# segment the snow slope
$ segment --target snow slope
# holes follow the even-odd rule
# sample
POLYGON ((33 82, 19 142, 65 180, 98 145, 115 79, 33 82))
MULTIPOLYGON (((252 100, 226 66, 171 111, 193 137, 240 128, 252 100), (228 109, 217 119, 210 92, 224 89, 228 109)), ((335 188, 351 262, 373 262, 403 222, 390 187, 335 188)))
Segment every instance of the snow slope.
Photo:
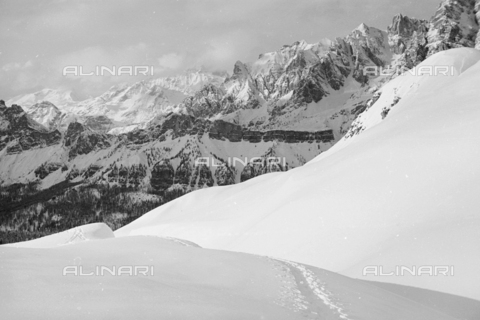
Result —
POLYGON ((480 80, 480 51, 463 48, 438 53, 425 60, 422 65, 451 65, 455 70, 454 75, 399 77, 393 85, 384 88, 381 99, 367 111, 364 130, 361 134, 341 142, 306 165, 288 172, 261 176, 238 185, 212 188, 191 193, 154 210, 128 225, 116 231, 117 236, 140 235, 169 236, 193 241, 203 247, 260 254, 301 262, 355 277, 362 277, 364 268, 371 265, 382 266, 387 273, 397 266, 454 266, 454 276, 367 276, 366 279, 420 287, 480 299, 480 255, 480 217, 478 213, 480 186, 480 168, 477 163, 480 152, 480 117, 478 84, 480 80), (383 98, 395 96, 395 90, 407 90, 411 90, 389 112, 385 120, 378 119, 378 113, 385 107, 383 98))
MULTIPOLYGON (((479 301, 411 288, 406 288, 393 285, 382 287, 377 284, 353 279, 331 272, 293 262, 239 253, 204 249, 184 241, 143 236, 104 239, 104 233, 93 237, 58 247, 58 235, 43 238, 44 248, 38 248, 35 242, 24 243, 24 248, 0 247, 1 266, 0 271, 0 318, 5 319, 107 319, 296 319, 432 320, 476 319, 480 313, 479 301), (123 266, 148 266, 147 274, 125 275, 96 273, 96 266, 104 266, 110 269, 123 266), (95 273, 89 276, 68 274, 63 275, 64 267, 81 266, 84 274, 95 273), (423 297, 422 301, 415 301, 419 297, 423 297)), ((82 230, 107 230, 107 226, 100 224, 80 226, 82 230)))

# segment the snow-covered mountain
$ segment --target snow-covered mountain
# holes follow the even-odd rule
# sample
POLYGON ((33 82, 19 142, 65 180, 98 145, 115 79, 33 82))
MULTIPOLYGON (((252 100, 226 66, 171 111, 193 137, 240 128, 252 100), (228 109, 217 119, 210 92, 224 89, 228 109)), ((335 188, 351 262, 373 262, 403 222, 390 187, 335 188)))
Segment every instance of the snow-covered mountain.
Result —
POLYGON ((74 93, 70 90, 61 89, 57 90, 51 89, 44 89, 37 92, 25 95, 18 96, 10 99, 6 101, 6 105, 11 105, 16 104, 21 106, 27 111, 34 105, 41 102, 46 101, 62 108, 67 108, 76 105, 77 101, 74 93))
POLYGON ((192 241, 206 248, 245 252, 283 258, 330 270, 354 277, 420 287, 480 299, 478 268, 480 261, 475 253, 480 252, 478 202, 480 171, 477 165, 479 153, 480 121, 478 84, 480 80, 480 51, 468 47, 436 53, 420 64, 417 69, 430 65, 447 65, 453 67, 454 75, 406 75, 397 77, 382 88, 379 99, 356 120, 362 129, 302 167, 286 172, 267 175, 233 186, 196 191, 160 207, 115 232, 116 236, 147 235, 168 236, 192 241), (366 266, 381 266, 387 274, 398 266, 453 266, 454 276, 367 276, 362 272, 366 266), (392 100, 398 95, 402 97, 393 107, 392 100), (390 109, 385 117, 385 107, 390 109))
MULTIPOLYGON (((228 185, 248 180, 266 173, 289 170, 302 165, 329 149, 344 137, 351 137, 386 117, 391 109, 411 94, 413 89, 404 88, 387 97, 384 92, 397 78, 406 79, 396 73, 375 75, 365 71, 366 67, 399 70, 415 67, 437 52, 454 47, 474 47, 478 23, 473 17, 479 13, 476 1, 456 1, 444 0, 430 21, 397 15, 385 31, 363 24, 344 37, 311 44, 299 41, 273 52, 263 54, 255 61, 248 63, 236 62, 231 76, 213 75, 200 70, 192 70, 181 76, 147 81, 115 87, 98 97, 77 102, 69 92, 49 90, 8 101, 6 105, 17 101, 25 104, 25 111, 18 105, 7 107, 0 103, 2 136, 0 142, 0 187, 8 188, 4 193, 19 192, 19 197, 13 197, 7 211, 21 216, 20 222, 8 218, 2 227, 30 229, 30 216, 40 210, 46 218, 34 228, 58 228, 60 220, 47 209, 70 195, 71 184, 80 184, 91 189, 108 186, 136 192, 161 194, 162 201, 205 187, 228 185), (23 193, 13 187, 16 183, 35 186, 43 196, 33 197, 28 206, 19 207, 17 203, 23 193), (382 111, 372 118, 365 112, 382 102, 382 111), (267 163, 268 159, 279 160, 279 163, 267 163), (58 103, 42 102, 47 98, 58 103)), ((89 223, 99 219, 98 208, 91 207, 89 223)))
POLYGON ((224 78, 220 76, 193 70, 184 75, 175 77, 162 78, 139 82, 132 85, 126 85, 112 88, 107 92, 96 98, 81 102, 76 108, 76 113, 83 116, 102 115, 106 116, 114 121, 129 125, 148 122, 157 116, 173 112, 180 112, 178 105, 186 98, 202 88, 206 85, 211 84, 217 85, 223 82, 224 78))
MULTIPOLYGON (((13 98, 7 101, 7 105, 16 104, 22 106, 29 114, 32 107, 45 101, 52 104, 72 122, 76 120, 83 122, 101 117, 108 118, 111 123, 107 128, 122 127, 134 125, 143 125, 157 116, 174 111, 179 112, 178 105, 186 98, 208 84, 220 85, 225 77, 204 72, 201 69, 197 70, 191 69, 183 75, 172 77, 147 80, 131 84, 125 84, 112 87, 108 91, 97 97, 79 101, 73 99, 71 91, 45 89, 35 93, 13 98)), ((35 119, 42 124, 50 121, 51 113, 36 113, 35 119)), ((65 130, 69 123, 58 128, 65 130)))
POLYGON ((47 129, 51 131, 58 129, 61 131, 65 131, 69 124, 77 120, 77 117, 70 113, 65 113, 61 111, 52 103, 48 101, 43 101, 30 106, 27 110, 27 114, 34 120, 45 127, 47 129))
MULTIPOLYGON (((37 183, 40 191, 65 182, 89 185, 112 185, 144 192, 170 193, 178 195, 208 186, 234 184, 273 171, 284 171, 300 166, 331 147, 345 135, 349 137, 365 129, 364 112, 380 98, 383 88, 396 74, 375 76, 364 72, 364 67, 411 68, 436 51, 456 46, 473 46, 475 42, 469 40, 478 28, 477 21, 471 16, 477 12, 472 1, 444 1, 429 22, 397 15, 385 32, 362 24, 345 37, 312 44, 300 41, 274 52, 262 54, 257 61, 247 64, 236 62, 232 76, 226 78, 196 70, 177 77, 151 80, 113 88, 99 97, 76 102, 69 91, 46 90, 13 100, 24 104, 26 113, 19 107, 2 108, 3 116, 0 158, 0 180, 2 185, 37 183), (265 165, 268 158, 280 159, 281 165, 265 165), (452 27, 460 30, 452 41, 452 27), (258 156, 263 163, 248 163, 258 156), (207 159, 207 164, 198 165, 197 159, 207 159), (54 100, 58 105, 42 101, 46 99, 54 100)), ((391 108, 403 98, 407 91, 397 93, 384 103, 380 118, 385 117, 391 108)))
POLYGON ((273 52, 261 54, 257 60, 250 63, 236 62, 232 76, 227 78, 205 72, 201 69, 190 70, 181 76, 155 79, 128 85, 115 86, 100 96, 82 101, 75 101, 70 91, 46 89, 36 93, 10 99, 6 105, 18 104, 27 110, 36 103, 48 100, 64 113, 75 115, 77 120, 82 122, 84 117, 104 116, 112 120, 109 129, 118 128, 111 133, 119 133, 143 127, 154 118, 172 112, 185 112, 196 117, 207 119, 219 119, 259 130, 272 129, 307 130, 333 129, 337 135, 344 135, 351 122, 365 107, 378 88, 391 77, 376 77, 365 73, 365 67, 378 67, 394 70, 401 68, 412 68, 434 53, 452 48, 463 47, 475 47, 480 39, 478 21, 479 3, 474 0, 444 0, 430 20, 421 20, 400 15, 395 16, 391 25, 384 31, 362 24, 345 37, 332 40, 324 39, 317 43, 309 44, 304 41, 299 41, 273 52))

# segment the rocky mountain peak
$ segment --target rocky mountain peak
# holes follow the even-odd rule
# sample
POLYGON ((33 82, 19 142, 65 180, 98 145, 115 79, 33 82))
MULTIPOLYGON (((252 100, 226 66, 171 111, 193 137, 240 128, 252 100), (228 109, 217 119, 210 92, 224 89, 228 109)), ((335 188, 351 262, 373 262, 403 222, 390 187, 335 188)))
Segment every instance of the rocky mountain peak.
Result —
POLYGON ((433 16, 430 20, 426 20, 411 18, 400 14, 394 17, 391 25, 387 28, 389 43, 393 53, 401 55, 392 63, 394 67, 404 67, 408 69, 413 68, 428 57, 440 51, 447 50, 452 48, 469 47, 475 47, 480 48, 478 44, 480 37, 478 18, 478 12, 480 5, 480 0, 443 0, 433 16))
POLYGON ((73 122, 68 125, 68 126, 66 134, 67 136, 72 135, 74 134, 83 132, 85 130, 82 124, 78 122, 73 122))
POLYGON ((32 106, 28 109, 28 113, 31 118, 41 124, 49 130, 52 130, 60 127, 60 123, 65 116, 54 104, 48 101, 44 101, 37 103, 32 106))
POLYGON ((231 78, 229 79, 246 79, 249 75, 249 73, 247 65, 240 61, 237 61, 234 66, 233 74, 231 78))
POLYGON ((88 154, 93 151, 103 149, 110 147, 113 141, 113 137, 109 135, 95 132, 78 122, 71 122, 68 126, 64 139, 64 145, 70 148, 68 155, 70 160, 78 155, 88 154))
POLYGON ((476 15, 478 8, 478 0, 443 0, 430 22, 428 34, 428 56, 440 51, 452 48, 465 47, 475 47, 475 43, 479 30, 478 21, 476 15))
POLYGON ((363 34, 368 34, 370 30, 369 31, 369 27, 364 23, 361 23, 358 27, 353 30, 355 30, 359 31, 363 34))
POLYGON ((16 116, 20 116, 24 114, 25 112, 21 106, 16 104, 12 104, 10 108, 7 109, 7 114, 16 116))
POLYGON ((10 107, 0 104, 0 130, 2 133, 0 139, 0 150, 7 147, 7 154, 12 154, 38 147, 43 147, 58 143, 61 138, 60 132, 56 130, 50 132, 43 126, 34 120, 25 112, 21 106, 14 104, 10 107))
POLYGON ((427 32, 428 30, 427 26, 428 22, 427 20, 412 18, 406 16, 399 14, 394 17, 391 25, 387 27, 387 31, 390 36, 394 36, 405 37, 410 38, 415 32, 419 33, 420 32, 427 32))
POLYGON ((45 109, 50 108, 57 110, 59 110, 54 104, 48 101, 42 101, 37 103, 32 107, 33 109, 33 107, 45 109))
POLYGON ((303 50, 309 45, 306 41, 302 39, 303 40, 297 41, 296 41, 290 46, 293 47, 298 50, 303 50))

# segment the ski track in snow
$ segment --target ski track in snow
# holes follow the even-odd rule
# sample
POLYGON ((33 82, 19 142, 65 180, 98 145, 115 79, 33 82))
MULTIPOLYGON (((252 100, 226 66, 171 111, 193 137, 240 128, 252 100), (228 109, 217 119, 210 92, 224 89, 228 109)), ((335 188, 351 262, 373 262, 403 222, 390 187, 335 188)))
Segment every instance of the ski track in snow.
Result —
POLYGON ((276 273, 276 277, 281 279, 282 287, 281 285, 280 296, 275 302, 276 304, 293 311, 294 312, 308 312, 309 307, 309 303, 306 298, 299 289, 296 284, 296 281, 294 276, 290 271, 289 267, 281 262, 272 258, 268 258, 270 262, 271 262, 276 273))
POLYGON ((287 268, 288 275, 284 275, 282 276, 289 280, 283 281, 290 284, 286 286, 290 292, 286 294, 282 293, 283 299, 283 303, 279 303, 288 308, 288 304, 285 304, 286 300, 291 300, 293 303, 292 311, 306 313, 306 317, 314 319, 324 319, 324 317, 315 311, 315 306, 318 306, 319 300, 337 315, 339 319, 352 320, 348 315, 342 305, 326 287, 326 283, 321 281, 315 274, 315 273, 302 264, 280 259, 270 259, 280 263, 287 268), (308 286, 310 292, 306 292, 304 283, 308 286), (316 299, 312 299, 312 293, 313 295, 316 299))

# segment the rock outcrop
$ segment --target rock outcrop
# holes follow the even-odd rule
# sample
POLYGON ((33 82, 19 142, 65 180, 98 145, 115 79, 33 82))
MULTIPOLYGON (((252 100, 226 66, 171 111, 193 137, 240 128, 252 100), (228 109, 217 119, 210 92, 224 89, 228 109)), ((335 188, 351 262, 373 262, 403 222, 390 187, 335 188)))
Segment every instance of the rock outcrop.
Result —
POLYGON ((50 146, 59 143, 61 139, 61 134, 58 130, 48 131, 46 128, 35 121, 18 105, 13 105, 8 108, 2 100, 0 103, 0 150, 7 147, 7 154, 19 153, 34 148, 38 148, 50 146))
MULTIPOLYGON (((478 21, 476 15, 476 0, 445 0, 440 5, 435 14, 430 21, 428 35, 428 56, 437 52, 453 48, 466 47, 475 47, 475 43, 479 29, 478 21)), ((477 11, 478 9, 478 1, 477 3, 477 11)))
POLYGON ((70 159, 74 158, 79 155, 84 155, 89 153, 95 150, 101 149, 105 149, 111 146, 114 139, 114 137, 104 134, 99 133, 86 128, 81 124, 77 122, 73 122, 69 124, 65 137, 64 145, 67 147, 70 147, 69 154, 70 159))

